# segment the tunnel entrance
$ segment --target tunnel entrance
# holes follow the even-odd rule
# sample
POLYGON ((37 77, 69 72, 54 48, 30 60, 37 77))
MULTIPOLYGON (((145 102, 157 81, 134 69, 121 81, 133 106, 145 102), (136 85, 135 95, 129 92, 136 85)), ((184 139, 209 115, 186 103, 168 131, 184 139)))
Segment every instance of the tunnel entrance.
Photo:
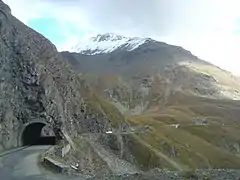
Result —
POLYGON ((32 123, 26 126, 22 133, 21 138, 22 143, 21 141, 22 146, 31 145, 55 145, 56 141, 56 138, 53 132, 49 127, 45 129, 46 125, 45 123, 35 122, 37 123, 32 123))

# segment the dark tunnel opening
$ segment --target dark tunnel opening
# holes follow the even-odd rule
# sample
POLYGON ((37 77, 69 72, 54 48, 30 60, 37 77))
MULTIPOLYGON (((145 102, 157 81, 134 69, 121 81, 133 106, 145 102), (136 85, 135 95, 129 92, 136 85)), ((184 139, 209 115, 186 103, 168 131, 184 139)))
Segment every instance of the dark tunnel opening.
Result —
POLYGON ((31 123, 33 124, 29 124, 24 130, 22 134, 22 146, 31 145, 55 145, 56 143, 56 138, 54 134, 52 133, 47 135, 43 135, 42 132, 43 128, 47 125, 43 123, 31 123))

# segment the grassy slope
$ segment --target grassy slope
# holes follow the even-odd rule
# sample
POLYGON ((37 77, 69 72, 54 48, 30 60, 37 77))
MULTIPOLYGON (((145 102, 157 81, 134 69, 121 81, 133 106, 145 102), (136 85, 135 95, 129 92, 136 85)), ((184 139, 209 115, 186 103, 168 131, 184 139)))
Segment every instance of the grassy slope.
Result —
POLYGON ((197 72, 205 73, 205 74, 213 76, 219 83, 219 84, 229 86, 234 88, 239 89, 240 85, 239 84, 239 80, 228 72, 216 67, 208 65, 201 65, 194 63, 190 64, 192 65, 188 65, 189 67, 197 72))
MULTIPOLYGON (((174 169, 180 170, 184 169, 205 168, 240 168, 240 162, 239 153, 233 145, 240 144, 240 133, 237 128, 240 123, 239 119, 240 115, 239 113, 240 102, 229 100, 217 100, 198 97, 176 92, 172 97, 168 99, 166 107, 160 107, 151 111, 151 109, 143 115, 127 117, 128 123, 134 126, 138 125, 151 127, 148 133, 135 135, 131 135, 127 137, 128 142, 127 146, 135 157, 139 164, 143 169, 147 169, 156 167, 174 169), (203 117, 207 119, 210 124, 208 127, 194 125, 194 119, 197 117, 203 117), (179 124, 180 128, 169 127, 168 124, 179 124), (222 127, 223 123, 226 126, 222 127)), ((90 90, 86 90, 84 95, 87 102, 95 111, 100 113, 104 112, 113 126, 117 128, 125 119, 114 106, 97 94, 90 90)))
MULTIPOLYGON (((127 136, 127 146, 135 157, 140 166, 144 169, 156 167, 174 169, 180 170, 184 169, 205 168, 240 168, 240 153, 237 146, 240 146, 240 133, 238 129, 240 122, 240 113, 239 109, 240 105, 240 101, 224 100, 217 100, 194 96, 177 92, 167 99, 166 107, 162 106, 157 108, 157 104, 155 104, 153 109, 149 109, 146 113, 138 116, 132 116, 127 118, 128 122, 133 126, 138 125, 151 127, 148 133, 127 136), (200 126, 194 125, 194 118, 205 118, 209 121, 209 126, 200 126), (168 124, 180 124, 180 128, 169 127, 168 124)), ((123 116, 107 101, 90 90, 86 90, 85 95, 86 99, 90 106, 98 112, 104 112, 112 123, 116 128, 121 123, 125 121, 123 116)), ((114 83, 116 79, 104 79, 104 82, 114 83)))
POLYGON ((82 96, 83 96, 88 107, 92 108, 92 112, 93 110, 94 112, 105 116, 113 128, 118 128, 121 124, 126 122, 125 119, 125 117, 120 113, 116 107, 102 97, 100 96, 84 82, 84 81, 81 77, 79 78, 83 85, 85 84, 86 85, 85 87, 81 87, 81 89, 79 89, 81 92, 82 96))
POLYGON ((139 134, 138 141, 142 141, 143 144, 148 144, 148 147, 155 150, 156 149, 167 156, 172 160, 181 165, 184 169, 201 168, 240 168, 240 163, 239 152, 236 147, 240 142, 240 133, 238 129, 240 122, 239 116, 235 116, 240 104, 238 101, 220 101, 201 98, 184 96, 184 94, 178 94, 167 108, 158 110, 154 112, 152 111, 143 115, 129 117, 128 120, 132 125, 145 125, 150 127, 149 133, 145 134, 139 134), (200 126, 194 125, 194 117, 207 117, 210 126, 200 126), (180 124, 179 128, 166 126, 169 124, 176 124, 180 124))

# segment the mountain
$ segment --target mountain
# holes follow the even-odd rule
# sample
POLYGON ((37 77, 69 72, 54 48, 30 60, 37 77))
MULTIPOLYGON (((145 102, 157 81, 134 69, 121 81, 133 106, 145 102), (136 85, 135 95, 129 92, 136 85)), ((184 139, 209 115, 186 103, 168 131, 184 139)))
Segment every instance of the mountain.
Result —
POLYGON ((117 35, 110 34, 105 34, 90 38, 87 41, 78 43, 77 48, 73 48, 71 52, 76 51, 71 54, 65 52, 61 53, 66 56, 72 56, 67 58, 72 60, 70 63, 75 63, 77 58, 78 64, 81 63, 81 65, 75 66, 73 68, 77 68, 83 72, 87 72, 90 71, 96 73, 103 74, 105 71, 105 74, 115 74, 119 73, 136 74, 141 70, 141 73, 149 74, 149 70, 150 71, 154 70, 155 72, 169 64, 172 64, 180 61, 181 60, 197 60, 198 58, 194 56, 189 52, 180 47, 176 46, 170 46, 167 44, 162 42, 158 42, 152 39, 148 38, 133 38, 125 37, 117 35), (101 59, 101 64, 96 64, 98 59, 101 59), (158 59, 165 59, 161 60, 158 59), (149 64, 147 63, 152 62, 149 64), (112 68, 105 68, 110 67, 112 68))
MULTIPOLYGON (((235 77, 228 72, 221 69, 207 62, 202 60, 195 56, 190 52, 178 46, 171 45, 148 38, 133 38, 110 34, 102 34, 104 35, 99 35, 77 45, 76 52, 62 52, 63 57, 72 64, 75 70, 84 74, 99 77, 98 79, 104 81, 104 77, 116 77, 115 80, 119 81, 120 76, 124 82, 131 80, 127 84, 133 88, 139 89, 143 81, 149 81, 145 83, 152 83, 157 81, 161 82, 162 86, 174 86, 173 91, 181 89, 182 92, 200 95, 203 97, 240 100, 240 82, 239 78, 235 77), (136 42, 142 42, 140 43, 136 44, 136 42)), ((104 82, 109 84, 111 82, 104 82)))
POLYGON ((92 37, 84 41, 84 43, 80 42, 72 48, 71 49, 70 51, 75 52, 76 52, 88 55, 93 55, 97 54, 110 53, 118 49, 126 50, 127 51, 131 51, 137 48, 146 42, 150 40, 149 39, 143 38, 139 38, 135 37, 131 38, 113 34, 111 33, 106 33, 108 34, 100 35, 95 36, 97 37, 92 37))
MULTIPOLYGON (((133 174, 137 176, 156 168, 182 171, 197 168, 231 168, 235 169, 240 167, 240 159, 239 104, 238 97, 239 79, 211 64, 201 60, 183 48, 148 39, 144 42, 129 46, 125 43, 106 52, 106 48, 95 54, 84 51, 80 53, 57 52, 56 47, 47 39, 37 32, 23 24, 11 14, 11 9, 0 0, 0 144, 0 152, 20 145, 27 128, 35 124, 47 125, 46 131, 52 130, 58 142, 48 152, 42 153, 39 159, 41 163, 42 157, 49 157, 73 170, 71 166, 76 165, 74 172, 88 178, 96 175, 101 176, 116 174, 120 176, 124 174, 133 174)), ((114 41, 117 39, 102 35, 95 41, 114 41)), ((31 130, 27 138, 35 137, 35 130, 39 130, 39 127, 31 130)))
POLYGON ((62 57, 73 66, 74 70, 91 85, 99 95, 108 100, 125 115, 129 124, 132 126, 140 129, 146 127, 150 130, 148 134, 138 134, 136 142, 145 146, 146 149, 141 151, 137 144, 133 150, 142 158, 142 162, 146 163, 153 160, 146 161, 145 153, 150 151, 162 159, 166 160, 166 164, 176 163, 174 167, 191 168, 226 168, 233 167, 234 163, 239 169, 238 165, 240 152, 240 132, 237 130, 240 124, 240 80, 229 72, 199 58, 181 47, 172 45, 154 40, 149 38, 125 37, 119 35, 107 34, 103 34, 90 38, 91 43, 82 41, 70 52, 61 52, 62 57), (236 162, 231 164, 228 160, 231 156, 236 162), (141 43, 136 46, 130 46, 137 41, 141 43))

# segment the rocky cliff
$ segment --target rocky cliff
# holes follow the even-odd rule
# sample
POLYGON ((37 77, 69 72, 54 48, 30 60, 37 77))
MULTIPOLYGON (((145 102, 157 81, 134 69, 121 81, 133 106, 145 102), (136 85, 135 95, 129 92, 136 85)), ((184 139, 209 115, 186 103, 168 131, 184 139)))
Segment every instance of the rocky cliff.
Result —
MULTIPOLYGON (((55 46, 48 40, 40 34, 36 32, 22 23, 12 15, 9 7, 0 0, 0 92, 0 151, 6 149, 13 147, 18 146, 17 138, 19 135, 19 131, 24 124, 35 120, 47 122, 53 129, 58 139, 74 136, 80 133, 93 132, 101 132, 106 131, 113 125, 106 113, 98 107, 98 110, 90 104, 91 96, 87 86, 71 69, 61 58, 58 53, 55 46)), ((119 114, 118 119, 122 121, 122 116, 119 114)))

